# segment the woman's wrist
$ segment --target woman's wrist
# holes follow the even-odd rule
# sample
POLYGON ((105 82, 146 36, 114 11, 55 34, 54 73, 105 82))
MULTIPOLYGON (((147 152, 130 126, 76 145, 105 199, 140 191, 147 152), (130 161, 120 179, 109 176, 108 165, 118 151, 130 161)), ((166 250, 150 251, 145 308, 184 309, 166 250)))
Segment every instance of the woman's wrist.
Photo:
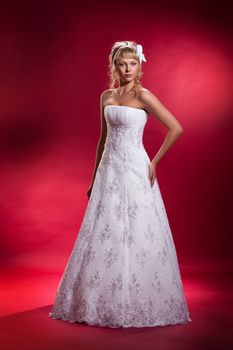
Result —
POLYGON ((159 161, 155 158, 153 158, 151 162, 155 167, 157 165, 159 161))

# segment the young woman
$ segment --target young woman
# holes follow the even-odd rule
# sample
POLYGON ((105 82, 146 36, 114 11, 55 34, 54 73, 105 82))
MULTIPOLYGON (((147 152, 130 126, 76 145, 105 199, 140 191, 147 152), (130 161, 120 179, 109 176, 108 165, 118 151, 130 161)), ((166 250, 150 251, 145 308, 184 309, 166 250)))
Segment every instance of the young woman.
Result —
POLYGON ((89 201, 74 247, 58 287, 53 308, 49 314, 51 318, 72 322, 82 322, 90 325, 115 328, 120 327, 144 327, 161 326, 187 323, 191 321, 183 290, 176 251, 171 231, 156 175, 156 168, 159 161, 182 133, 183 129, 175 118, 150 91, 139 84, 142 73, 142 61, 146 62, 142 46, 133 41, 123 41, 114 43, 109 58, 109 63, 111 82, 110 88, 104 91, 100 98, 101 130, 92 182, 87 193, 89 201), (149 114, 156 117, 169 129, 164 143, 151 161, 142 142, 144 128, 149 118, 149 114))

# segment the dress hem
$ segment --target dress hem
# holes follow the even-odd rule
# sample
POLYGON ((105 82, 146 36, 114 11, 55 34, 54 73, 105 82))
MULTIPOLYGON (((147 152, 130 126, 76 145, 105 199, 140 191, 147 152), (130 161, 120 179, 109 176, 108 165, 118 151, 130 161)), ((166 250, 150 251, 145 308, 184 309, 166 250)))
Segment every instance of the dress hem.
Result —
POLYGON ((115 325, 107 323, 103 324, 99 324, 89 321, 83 319, 77 320, 72 320, 62 317, 55 316, 52 312, 48 313, 49 317, 50 317, 55 320, 60 320, 65 321, 71 323, 78 323, 87 325, 92 326, 102 327, 111 328, 128 328, 132 327, 135 328, 154 327, 159 326, 157 327, 167 326, 178 325, 187 324, 191 322, 192 322, 192 320, 188 315, 188 319, 183 320, 179 321, 169 322, 159 323, 157 322, 153 324, 144 324, 140 325, 130 324, 123 324, 115 325))

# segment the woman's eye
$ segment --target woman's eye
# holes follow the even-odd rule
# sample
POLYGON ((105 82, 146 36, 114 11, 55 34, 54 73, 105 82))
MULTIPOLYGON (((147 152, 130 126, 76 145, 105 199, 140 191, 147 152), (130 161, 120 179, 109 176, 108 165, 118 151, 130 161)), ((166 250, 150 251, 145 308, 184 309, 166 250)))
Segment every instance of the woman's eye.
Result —
MULTIPOLYGON (((133 65, 134 65, 138 64, 135 62, 130 63, 133 65)), ((124 64, 123 63, 119 63, 119 66, 123 66, 124 64)))

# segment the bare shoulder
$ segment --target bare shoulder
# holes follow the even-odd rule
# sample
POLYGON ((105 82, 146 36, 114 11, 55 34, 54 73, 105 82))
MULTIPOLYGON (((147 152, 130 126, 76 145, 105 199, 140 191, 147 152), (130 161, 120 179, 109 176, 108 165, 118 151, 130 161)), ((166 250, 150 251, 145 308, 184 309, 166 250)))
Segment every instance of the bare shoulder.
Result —
POLYGON ((138 92, 138 96, 141 101, 142 102, 146 102, 152 98, 153 98, 153 97, 157 99, 157 98, 149 89, 142 87, 141 87, 138 92))
POLYGON ((162 103, 157 96, 148 89, 144 88, 141 88, 139 92, 138 97, 141 103, 144 107, 144 108, 148 110, 149 112, 154 113, 162 108, 166 108, 165 107, 162 103))
POLYGON ((101 100, 104 102, 105 99, 109 97, 112 93, 113 89, 107 89, 103 91, 100 96, 101 100))
POLYGON ((148 113, 152 113, 151 106, 151 104, 155 103, 154 104, 159 102, 158 98, 148 89, 144 87, 140 87, 138 90, 137 95, 137 97, 142 108, 148 112, 148 113))

